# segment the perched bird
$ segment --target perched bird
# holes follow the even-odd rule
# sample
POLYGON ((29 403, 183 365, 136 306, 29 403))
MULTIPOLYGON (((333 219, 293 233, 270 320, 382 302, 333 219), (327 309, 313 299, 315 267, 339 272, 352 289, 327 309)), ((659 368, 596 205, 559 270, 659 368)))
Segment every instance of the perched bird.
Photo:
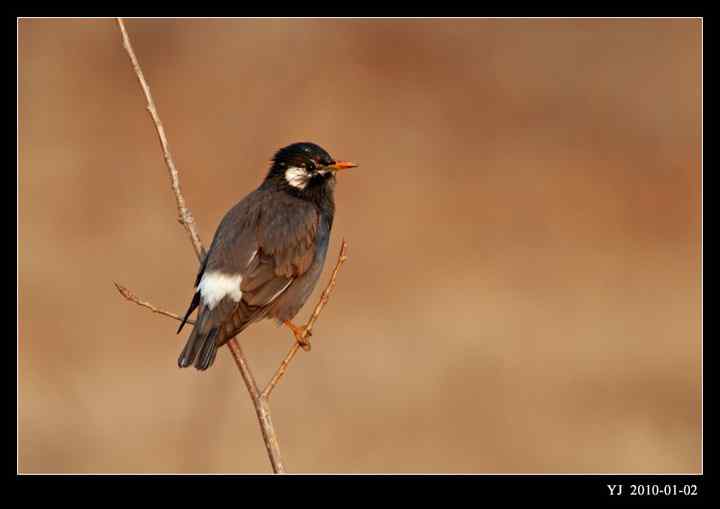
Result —
POLYGON ((303 328, 294 325, 291 321, 311 294, 321 274, 325 261, 335 209, 334 200, 335 175, 337 171, 357 166, 352 163, 334 160, 325 150, 316 144, 304 142, 293 144, 279 150, 273 157, 269 171, 261 185, 230 209, 222 220, 196 277, 194 295, 179 329, 179 333, 192 312, 199 307, 196 323, 178 360, 178 365, 183 368, 194 364, 197 369, 204 370, 212 365, 219 347, 257 320, 273 318, 289 327, 298 340, 302 341, 303 328))

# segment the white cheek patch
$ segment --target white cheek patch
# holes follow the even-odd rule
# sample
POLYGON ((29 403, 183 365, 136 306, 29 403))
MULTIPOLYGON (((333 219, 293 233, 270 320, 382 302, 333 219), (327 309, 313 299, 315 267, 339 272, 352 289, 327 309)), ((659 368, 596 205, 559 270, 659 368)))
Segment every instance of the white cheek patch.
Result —
POLYGON ((289 185, 300 189, 304 189, 309 179, 309 175, 305 169, 300 167, 296 167, 288 167, 285 172, 285 178, 289 185))
POLYGON ((233 301, 238 302, 242 297, 242 292, 239 287, 242 281, 242 275, 229 275, 218 272, 211 272, 203 275, 198 287, 200 293, 203 301, 211 310, 224 298, 228 295, 233 301))

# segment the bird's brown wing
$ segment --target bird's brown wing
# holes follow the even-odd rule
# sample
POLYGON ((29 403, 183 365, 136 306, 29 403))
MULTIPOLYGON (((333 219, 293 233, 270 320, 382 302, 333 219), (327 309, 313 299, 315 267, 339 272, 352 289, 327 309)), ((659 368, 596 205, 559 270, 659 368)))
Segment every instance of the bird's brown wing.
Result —
POLYGON ((255 191, 228 212, 217 231, 203 268, 197 278, 198 288, 187 314, 199 305, 197 322, 178 361, 183 368, 195 362, 197 369, 207 369, 213 362, 217 348, 253 322, 265 317, 276 301, 311 265, 315 255, 315 240, 319 217, 314 205, 281 192, 255 191), (219 282, 214 288, 205 283, 219 282), (240 289, 234 287, 235 277, 240 289))
POLYGON ((272 200, 272 209, 266 208, 262 210, 257 222, 256 237, 256 250, 249 263, 243 276, 241 284, 242 298, 233 316, 234 330, 227 330, 228 338, 242 330, 249 322, 265 317, 279 297, 289 289, 291 285, 309 269, 315 256, 315 237, 317 233, 319 216, 315 207, 308 203, 279 192, 276 199, 272 200))

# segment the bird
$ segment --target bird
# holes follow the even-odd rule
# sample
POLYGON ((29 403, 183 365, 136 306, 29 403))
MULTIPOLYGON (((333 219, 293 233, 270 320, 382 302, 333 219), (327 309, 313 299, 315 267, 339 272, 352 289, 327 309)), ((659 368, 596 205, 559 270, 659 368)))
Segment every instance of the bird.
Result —
POLYGON ((192 312, 198 308, 195 324, 178 359, 178 366, 183 369, 192 365, 201 372, 212 366, 219 348, 254 322, 264 319, 273 319, 289 328, 302 346, 308 347, 304 327, 295 325, 291 321, 303 306, 319 280, 326 258, 335 211, 334 194, 337 172, 358 166, 354 163, 336 160, 324 149, 311 141, 291 144, 277 151, 271 160, 268 172, 260 185, 227 211, 216 230, 210 247, 203 259, 195 280, 193 297, 177 332, 181 332, 192 312))

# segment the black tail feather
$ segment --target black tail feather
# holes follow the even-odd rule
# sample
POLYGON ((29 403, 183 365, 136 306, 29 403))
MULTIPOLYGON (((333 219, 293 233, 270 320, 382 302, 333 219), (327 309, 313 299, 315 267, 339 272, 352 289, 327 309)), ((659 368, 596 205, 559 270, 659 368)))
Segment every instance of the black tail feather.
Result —
POLYGON ((194 335, 191 335, 181 353, 178 359, 178 366, 181 368, 185 368, 191 365, 197 354, 197 348, 199 345, 194 335))
POLYGON ((183 328, 187 321, 190 315, 198 306, 200 302, 200 293, 198 290, 194 295, 190 305, 176 333, 179 334, 183 328))
POLYGON ((200 302, 200 292, 198 288, 208 262, 208 257, 204 247, 203 246, 201 254, 201 262, 199 270, 196 278, 194 287, 197 289, 195 293, 188 309, 177 331, 178 335, 186 323, 189 316, 198 306, 200 302))
POLYGON ((182 368, 188 367, 192 364, 203 344, 205 339, 210 332, 206 329, 207 325, 207 318, 205 314, 200 313, 196 323, 188 338, 186 343, 178 359, 178 366, 182 368))
POLYGON ((213 328, 205 339, 195 362, 195 367, 199 370, 206 370, 213 364, 218 348, 217 344, 215 340, 218 332, 218 328, 213 328))

